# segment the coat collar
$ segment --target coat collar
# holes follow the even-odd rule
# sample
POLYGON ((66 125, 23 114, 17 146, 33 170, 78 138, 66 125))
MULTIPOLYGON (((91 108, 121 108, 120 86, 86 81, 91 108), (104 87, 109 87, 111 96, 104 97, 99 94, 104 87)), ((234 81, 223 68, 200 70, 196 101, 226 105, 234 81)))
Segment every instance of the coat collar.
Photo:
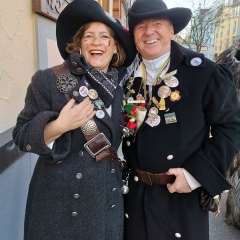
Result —
POLYGON ((181 62, 185 62, 184 63, 187 67, 196 68, 201 68, 205 67, 206 61, 204 54, 195 52, 185 48, 180 45, 174 41, 172 41, 171 44, 170 64, 169 72, 170 72, 176 69, 181 62), (194 59, 198 60, 198 62, 199 63, 195 64, 193 62, 194 59))

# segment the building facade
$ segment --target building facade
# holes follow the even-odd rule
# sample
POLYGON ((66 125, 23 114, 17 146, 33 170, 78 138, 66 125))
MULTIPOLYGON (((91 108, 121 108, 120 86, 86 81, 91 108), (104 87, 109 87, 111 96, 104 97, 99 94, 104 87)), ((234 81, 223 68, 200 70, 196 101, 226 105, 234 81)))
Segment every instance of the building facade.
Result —
POLYGON ((214 46, 215 50, 215 59, 219 54, 238 41, 240 37, 240 1, 238 0, 222 0, 220 2, 222 10, 221 12, 217 17, 217 24, 215 30, 214 46))

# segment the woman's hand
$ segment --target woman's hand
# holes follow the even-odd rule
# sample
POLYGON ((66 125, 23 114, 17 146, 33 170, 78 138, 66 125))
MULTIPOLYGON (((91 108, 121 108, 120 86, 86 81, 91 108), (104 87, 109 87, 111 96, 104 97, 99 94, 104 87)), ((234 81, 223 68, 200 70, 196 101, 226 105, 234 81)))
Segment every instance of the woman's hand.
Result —
POLYGON ((63 108, 60 113, 57 119, 53 121, 48 123, 45 127, 44 132, 44 138, 46 145, 47 145, 54 141, 67 131, 73 130, 82 126, 95 115, 94 107, 89 98, 85 98, 82 102, 77 105, 75 105, 75 100, 71 99, 63 108))
POLYGON ((71 130, 78 128, 82 126, 95 115, 94 107, 89 98, 85 98, 82 102, 77 105, 75 105, 75 101, 76 100, 72 99, 65 105, 61 111, 59 116, 56 120, 55 124, 56 124, 58 128, 60 133, 64 133, 71 130))

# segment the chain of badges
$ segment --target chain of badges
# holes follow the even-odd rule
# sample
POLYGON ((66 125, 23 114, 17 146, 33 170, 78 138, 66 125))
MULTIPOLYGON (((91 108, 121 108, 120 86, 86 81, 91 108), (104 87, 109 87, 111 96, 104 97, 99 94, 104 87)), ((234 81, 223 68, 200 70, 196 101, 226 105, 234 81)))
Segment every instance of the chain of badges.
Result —
POLYGON ((102 110, 105 108, 104 103, 99 97, 99 96, 96 90, 94 89, 88 89, 89 84, 85 79, 85 86, 81 86, 79 89, 79 94, 83 97, 87 97, 87 96, 91 99, 95 109, 96 109, 96 117, 100 118, 101 119, 105 117, 105 112, 102 110))
MULTIPOLYGON (((169 97, 171 101, 178 101, 181 97, 180 92, 176 90, 174 91, 171 89, 177 87, 179 83, 178 79, 174 75, 178 72, 175 70, 165 75, 157 82, 163 81, 165 85, 160 86, 157 92, 159 99, 158 101, 154 95, 151 99, 151 101, 154 105, 154 107, 150 107, 147 111, 145 98, 141 94, 137 94, 136 99, 131 96, 136 92, 132 88, 134 80, 133 76, 130 78, 128 83, 127 83, 126 87, 128 91, 124 96, 123 104, 124 114, 124 118, 126 121, 126 126, 123 130, 123 136, 127 137, 131 135, 134 135, 142 123, 145 117, 148 112, 148 117, 145 122, 151 127, 155 127, 159 125, 161 121, 159 114, 158 116, 159 111, 169 111, 166 107, 166 103, 165 99, 169 97)), ((175 113, 164 114, 166 124, 178 122, 177 121, 175 113)), ((141 84, 140 88, 143 86, 141 84)))

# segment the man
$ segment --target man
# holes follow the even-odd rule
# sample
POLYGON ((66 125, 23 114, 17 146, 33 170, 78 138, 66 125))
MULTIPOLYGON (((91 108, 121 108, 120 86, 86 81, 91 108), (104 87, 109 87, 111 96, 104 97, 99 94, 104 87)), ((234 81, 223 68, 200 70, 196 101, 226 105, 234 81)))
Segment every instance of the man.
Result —
POLYGON ((142 58, 133 76, 126 84, 126 104, 130 98, 132 103, 126 105, 124 109, 134 108, 145 109, 146 117, 139 128, 138 117, 125 113, 126 122, 136 120, 138 126, 132 134, 124 129, 123 152, 130 167, 130 173, 126 177, 129 188, 129 193, 125 195, 125 240, 170 240, 178 238, 186 240, 205 240, 209 239, 208 211, 202 209, 199 203, 199 197, 201 189, 205 190, 210 197, 217 199, 220 194, 231 187, 225 177, 226 172, 229 167, 234 156, 240 148, 240 109, 238 105, 236 91, 230 70, 225 66, 213 62, 205 58, 203 54, 197 53, 184 48, 172 40, 173 36, 184 28, 191 19, 191 10, 184 8, 176 8, 168 9, 164 2, 160 0, 136 0, 129 11, 129 31, 134 37, 136 46, 142 58), (162 93, 167 87, 171 93, 166 95, 162 93), (144 97, 145 103, 138 101, 139 96, 144 97), (174 80, 174 85, 169 84, 169 78, 174 80))

